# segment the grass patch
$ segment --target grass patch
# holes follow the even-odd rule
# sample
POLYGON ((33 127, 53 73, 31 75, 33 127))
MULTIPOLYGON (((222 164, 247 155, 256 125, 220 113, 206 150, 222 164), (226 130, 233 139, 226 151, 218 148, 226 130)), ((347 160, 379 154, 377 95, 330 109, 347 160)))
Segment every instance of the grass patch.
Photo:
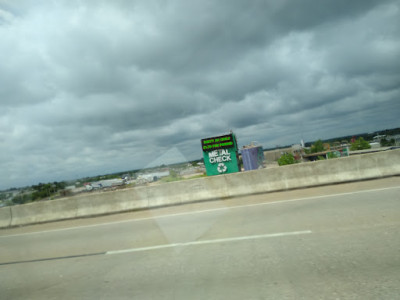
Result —
POLYGON ((207 175, 205 174, 199 174, 201 175, 191 176, 193 177, 184 178, 184 180, 193 179, 207 177, 207 175))
POLYGON ((170 176, 166 176, 168 177, 164 177, 159 180, 161 182, 171 182, 183 180, 183 178, 182 177, 170 176))

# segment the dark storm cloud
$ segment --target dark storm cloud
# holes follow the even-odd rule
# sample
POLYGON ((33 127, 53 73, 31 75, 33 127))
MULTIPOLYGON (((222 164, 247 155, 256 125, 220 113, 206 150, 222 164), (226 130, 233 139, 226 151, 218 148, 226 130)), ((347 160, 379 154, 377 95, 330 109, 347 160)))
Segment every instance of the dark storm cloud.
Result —
POLYGON ((267 147, 298 142, 302 138, 310 140, 398 126, 399 105, 400 1, 179 1, 121 1, 0 1, 0 51, 2 58, 0 69, 0 168, 7 171, 1 174, 1 187, 34 183, 143 167, 165 160, 201 157, 199 142, 201 138, 225 133, 231 129, 237 133, 240 146, 255 140, 267 147))

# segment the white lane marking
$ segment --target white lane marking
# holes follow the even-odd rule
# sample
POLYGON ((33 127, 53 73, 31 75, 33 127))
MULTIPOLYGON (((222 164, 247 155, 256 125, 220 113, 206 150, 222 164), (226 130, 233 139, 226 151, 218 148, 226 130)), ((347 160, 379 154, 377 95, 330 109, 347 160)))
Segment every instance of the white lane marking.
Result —
POLYGON ((228 238, 208 240, 203 240, 191 242, 181 243, 166 244, 146 247, 133 248, 129 249, 108 251, 104 254, 108 255, 119 254, 135 252, 147 251, 152 250, 169 248, 180 247, 209 244, 223 243, 239 241, 248 240, 260 239, 276 237, 288 236, 306 234, 310 234, 313 232, 310 230, 304 230, 306 231, 285 232, 259 235, 243 236, 228 238))
MULTIPOLYGON (((287 200, 281 200, 250 204, 231 206, 224 207, 204 210, 185 212, 181 213, 171 214, 156 216, 134 219, 96 224, 65 228, 25 233, 6 235, 0 236, 0 240, 2 238, 28 235, 46 233, 50 233, 62 231, 75 230, 94 227, 113 225, 132 222, 136 222, 150 220, 165 218, 175 217, 205 213, 214 212, 224 210, 236 209, 259 206, 278 204, 284 204, 298 201, 302 201, 318 199, 324 199, 339 196, 351 195, 356 194, 372 192, 376 192, 394 189, 400 189, 400 185, 399 187, 392 187, 359 191, 326 195, 315 196, 311 197, 298 198, 287 200)), ((245 195, 242 197, 253 196, 251 195, 245 195)), ((188 206, 192 203, 187 203, 188 206)), ((72 219, 68 221, 72 221, 72 219)))

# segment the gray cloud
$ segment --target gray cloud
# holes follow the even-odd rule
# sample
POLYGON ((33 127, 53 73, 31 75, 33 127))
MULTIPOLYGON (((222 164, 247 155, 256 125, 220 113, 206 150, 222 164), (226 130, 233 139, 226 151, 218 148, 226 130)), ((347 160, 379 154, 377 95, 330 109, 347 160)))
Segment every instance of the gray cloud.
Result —
POLYGON ((400 52, 400 1, 245 1, 120 1, 4 1, 0 3, 0 52, 3 58, 0 67, 0 170, 0 188, 141 168, 166 159, 169 163, 176 152, 176 160, 201 158, 200 139, 234 130, 241 145, 257 140, 266 147, 296 143, 302 138, 309 140, 352 134, 399 126, 400 64, 398 59, 400 52))

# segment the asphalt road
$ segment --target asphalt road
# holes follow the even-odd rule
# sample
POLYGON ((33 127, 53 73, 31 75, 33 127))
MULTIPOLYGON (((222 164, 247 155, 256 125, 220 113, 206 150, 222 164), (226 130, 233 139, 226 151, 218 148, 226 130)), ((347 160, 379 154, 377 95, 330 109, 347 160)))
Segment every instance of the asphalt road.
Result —
POLYGON ((385 179, 255 196, 95 218, 45 224, 5 230, 0 230, 0 299, 400 299, 400 176, 385 179))

